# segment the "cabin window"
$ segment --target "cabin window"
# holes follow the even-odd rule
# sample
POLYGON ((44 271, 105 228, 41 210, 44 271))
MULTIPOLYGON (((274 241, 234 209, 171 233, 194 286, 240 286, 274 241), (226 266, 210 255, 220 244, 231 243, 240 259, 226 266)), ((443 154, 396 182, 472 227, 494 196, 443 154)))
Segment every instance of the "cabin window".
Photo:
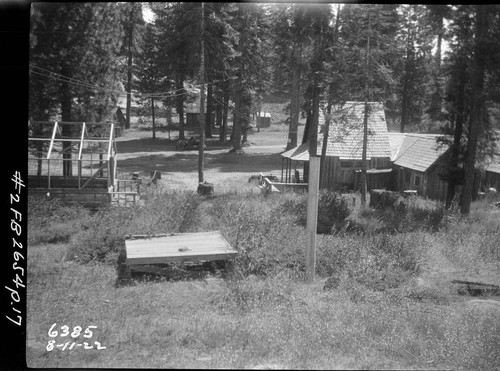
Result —
POLYGON ((415 176, 415 187, 420 187, 421 185, 421 176, 415 176))
POLYGON ((356 161, 354 166, 356 167, 354 168, 362 168, 362 161, 356 161))
POLYGON ((341 161, 340 164, 341 169, 352 169, 353 165, 353 162, 349 161, 341 161))

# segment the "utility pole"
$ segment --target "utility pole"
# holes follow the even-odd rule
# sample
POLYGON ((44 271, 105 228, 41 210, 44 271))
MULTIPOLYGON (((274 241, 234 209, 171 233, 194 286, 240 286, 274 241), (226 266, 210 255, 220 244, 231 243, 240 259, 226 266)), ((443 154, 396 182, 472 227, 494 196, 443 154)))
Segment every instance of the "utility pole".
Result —
POLYGON ((361 188, 361 203, 362 207, 366 207, 367 180, 366 182, 367 165, 366 163, 367 153, 368 131, 368 124, 369 106, 368 102, 369 98, 369 62, 370 44, 371 22, 370 14, 368 12, 368 34, 367 38, 366 61, 365 91, 364 115, 363 126, 363 135, 362 158, 361 188))
POLYGON ((313 92, 312 108, 313 112, 308 134, 309 146, 308 193, 307 208, 307 220, 306 224, 307 242, 305 256, 306 282, 313 283, 315 278, 316 258, 316 240, 318 212, 318 199, 320 171, 320 158, 317 154, 317 136, 319 116, 320 93, 319 84, 319 75, 322 68, 323 32, 323 24, 320 28, 319 40, 316 45, 314 69, 313 92))
POLYGON ((201 51, 200 74, 200 81, 201 85, 200 94, 200 133, 199 148, 198 169, 198 173, 199 183, 204 183, 204 156, 205 134, 205 86, 204 53, 204 4, 202 1, 201 6, 201 51))

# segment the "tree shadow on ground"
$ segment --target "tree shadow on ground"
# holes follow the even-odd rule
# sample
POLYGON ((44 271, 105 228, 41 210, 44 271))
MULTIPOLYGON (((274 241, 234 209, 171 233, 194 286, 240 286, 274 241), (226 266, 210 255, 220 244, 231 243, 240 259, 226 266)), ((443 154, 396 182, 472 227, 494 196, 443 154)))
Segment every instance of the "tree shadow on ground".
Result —
MULTIPOLYGON (((123 153, 148 152, 157 152, 162 151, 179 152, 176 148, 177 139, 159 138, 142 138, 136 139, 116 142, 118 154, 123 153)), ((217 139, 212 139, 212 138, 206 141, 206 150, 208 151, 212 150, 231 149, 231 143, 223 144, 219 143, 217 139)), ((197 153, 198 149, 196 148, 185 152, 190 152, 197 153)))
MULTIPOLYGON (((221 172, 267 172, 281 168, 281 156, 278 154, 266 154, 226 153, 210 154, 205 152, 205 170, 217 170, 221 172)), ((136 172, 141 171, 146 172, 153 170, 164 172, 196 172, 198 169, 198 154, 195 150, 190 152, 181 152, 174 155, 164 156, 156 154, 152 155, 135 157, 122 160, 118 158, 117 167, 120 171, 131 172, 136 172)))

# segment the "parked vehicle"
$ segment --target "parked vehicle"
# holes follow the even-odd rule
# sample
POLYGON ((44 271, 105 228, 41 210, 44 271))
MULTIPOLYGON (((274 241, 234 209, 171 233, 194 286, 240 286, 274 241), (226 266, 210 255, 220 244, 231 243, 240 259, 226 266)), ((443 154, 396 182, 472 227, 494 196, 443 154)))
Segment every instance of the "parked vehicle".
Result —
MULTIPOLYGON (((176 149, 180 151, 187 149, 187 150, 198 149, 199 144, 199 140, 198 140, 193 137, 192 137, 187 140, 181 140, 179 139, 176 143, 176 149)), ((206 144, 205 143, 204 148, 206 148, 206 144)))

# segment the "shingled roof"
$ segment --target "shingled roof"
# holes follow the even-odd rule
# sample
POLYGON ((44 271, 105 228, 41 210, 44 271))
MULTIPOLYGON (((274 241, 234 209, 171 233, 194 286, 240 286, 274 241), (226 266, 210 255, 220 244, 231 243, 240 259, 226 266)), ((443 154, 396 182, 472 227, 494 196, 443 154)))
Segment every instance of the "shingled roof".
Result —
MULTIPOLYGON (((423 172, 429 169, 438 159, 442 155, 450 148, 448 146, 440 145, 435 141, 439 135, 425 134, 404 134, 404 138, 398 150, 392 148, 393 153, 397 152, 393 160, 395 165, 423 172)), ((398 138, 398 136, 391 133, 390 132, 389 137, 398 138)), ((393 144, 397 142, 396 140, 390 140, 393 144)))
MULTIPOLYGON (((362 160, 363 132, 364 102, 347 102, 340 108, 333 111, 329 132, 326 154, 348 160, 362 160)), ((368 132, 367 159, 373 158, 391 157, 391 153, 387 131, 384 108, 381 103, 369 102, 370 110, 368 118, 368 132)), ((317 154, 321 155, 323 140, 323 132, 325 125, 325 117, 321 112, 318 124, 318 139, 317 154)))
POLYGON ((301 144, 300 146, 296 147, 282 153, 281 156, 285 158, 288 158, 294 161, 309 161, 309 143, 304 143, 306 144, 301 144))
POLYGON ((484 165, 484 169, 489 172, 500 174, 500 129, 496 129, 494 134, 494 138, 493 138, 496 142, 497 146, 495 152, 491 158, 487 158, 484 165))
POLYGON ((500 155, 496 154, 495 154, 492 159, 485 167, 485 169, 486 171, 495 173, 500 174, 500 155))

